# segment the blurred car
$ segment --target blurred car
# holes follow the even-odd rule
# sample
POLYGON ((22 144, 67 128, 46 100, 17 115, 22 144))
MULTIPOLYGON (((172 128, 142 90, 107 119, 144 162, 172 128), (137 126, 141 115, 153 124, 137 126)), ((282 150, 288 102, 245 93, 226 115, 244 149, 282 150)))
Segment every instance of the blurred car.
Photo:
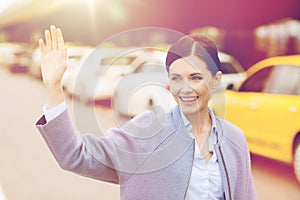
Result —
POLYGON ((28 70, 28 74, 36 78, 41 79, 42 79, 41 70, 41 57, 40 48, 38 47, 36 48, 32 51, 32 63, 28 70))
MULTIPOLYGON (((238 90, 225 90, 225 109, 226 113, 225 118, 235 124, 244 131, 251 152, 260 155, 287 163, 293 164, 295 173, 298 180, 300 183, 300 55, 295 55, 291 56, 285 56, 269 58, 258 62, 247 70, 247 78, 240 86, 238 90)), ((217 114, 221 110, 215 109, 217 114)))
POLYGON ((1 66, 2 65, 8 68, 11 72, 18 73, 24 73, 28 72, 29 67, 32 65, 32 59, 31 55, 32 53, 32 49, 30 45, 21 43, 0 43, 1 62, 1 66))
MULTIPOLYGON (((73 76, 73 72, 77 70, 80 65, 83 60, 84 62, 84 58, 93 48, 89 46, 83 46, 71 44, 69 44, 68 47, 67 55, 68 59, 67 64, 68 62, 68 66, 64 75, 63 84, 66 82, 69 77, 73 76)), ((39 79, 43 78, 42 77, 41 72, 41 57, 40 48, 38 47, 33 50, 32 55, 32 64, 29 69, 29 74, 39 79)), ((68 85, 67 88, 69 89, 68 85)))
POLYGON ((113 94, 114 89, 116 84, 122 76, 132 70, 134 65, 133 61, 138 57, 140 51, 136 51, 132 48, 96 48, 92 51, 91 51, 81 64, 76 72, 77 73, 73 73, 72 78, 65 78, 64 84, 67 89, 67 85, 71 85, 71 90, 69 90, 72 95, 79 98, 79 100, 89 103, 100 102, 103 100, 110 100, 113 94))
POLYGON ((89 46, 70 46, 69 48, 68 46, 67 57, 67 68, 63 76, 62 80, 62 84, 64 89, 67 93, 71 95, 73 92, 75 88, 76 80, 81 67, 85 60, 93 50, 93 48, 89 46))
POLYGON ((173 98, 171 93, 168 89, 168 85, 169 81, 167 71, 166 71, 164 62, 165 62, 166 52, 153 52, 153 54, 148 52, 145 56, 147 59, 132 71, 123 77, 118 84, 115 90, 113 97, 113 102, 114 115, 120 124, 124 123, 129 119, 146 110, 151 109, 160 109, 164 111, 167 111, 176 104, 175 100, 173 98))
POLYGON ((233 56, 224 52, 219 51, 218 53, 221 64, 221 70, 223 74, 222 79, 222 83, 219 87, 218 89, 234 89, 238 88, 242 81, 246 78, 246 74, 244 68, 237 59, 233 56))

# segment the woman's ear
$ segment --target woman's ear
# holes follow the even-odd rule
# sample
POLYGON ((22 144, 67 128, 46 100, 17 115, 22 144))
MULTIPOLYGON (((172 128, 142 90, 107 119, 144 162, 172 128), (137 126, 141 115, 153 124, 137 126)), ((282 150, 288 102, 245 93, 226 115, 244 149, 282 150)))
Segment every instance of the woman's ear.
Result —
POLYGON ((214 79, 213 82, 212 88, 215 89, 217 87, 218 87, 222 80, 222 72, 220 71, 218 71, 215 75, 213 79, 214 79))
POLYGON ((169 92, 170 90, 170 85, 166 85, 166 88, 169 92))

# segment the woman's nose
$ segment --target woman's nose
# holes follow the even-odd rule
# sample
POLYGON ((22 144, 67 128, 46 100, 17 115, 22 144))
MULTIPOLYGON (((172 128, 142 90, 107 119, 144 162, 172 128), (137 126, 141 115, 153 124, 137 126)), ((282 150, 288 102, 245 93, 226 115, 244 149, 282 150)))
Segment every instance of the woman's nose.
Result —
POLYGON ((182 92, 188 93, 186 92, 192 92, 193 90, 191 87, 189 82, 185 80, 184 82, 183 80, 182 86, 182 90, 181 88, 182 92))

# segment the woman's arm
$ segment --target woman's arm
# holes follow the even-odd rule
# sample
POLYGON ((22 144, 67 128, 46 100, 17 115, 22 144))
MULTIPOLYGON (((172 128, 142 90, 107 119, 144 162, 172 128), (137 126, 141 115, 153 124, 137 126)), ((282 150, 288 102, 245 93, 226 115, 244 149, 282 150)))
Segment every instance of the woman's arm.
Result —
POLYGON ((61 81, 67 66, 67 49, 65 46, 62 31, 54 26, 50 26, 50 30, 45 30, 45 41, 42 39, 39 40, 39 46, 41 50, 41 67, 43 82, 48 94, 47 105, 47 109, 58 109, 59 113, 58 115, 52 113, 54 117, 50 120, 46 121, 45 116, 41 117, 36 124, 36 126, 59 164, 64 169, 85 176, 109 182, 115 183, 119 183, 119 178, 113 164, 110 160, 114 155, 114 151, 115 147, 112 142, 104 138, 97 138, 92 135, 88 136, 83 136, 75 131, 72 124, 66 109, 59 110, 57 106, 64 102, 64 95, 61 81))
POLYGON ((62 86, 61 82, 62 78, 67 66, 67 49, 64 43, 63 35, 61 30, 52 25, 49 30, 45 30, 44 35, 45 33, 45 43, 43 39, 39 39, 39 46, 41 50, 41 70, 42 74, 43 82, 47 90, 48 96, 47 104, 49 109, 59 104, 65 100, 62 86))
POLYGON ((116 147, 111 140, 104 137, 99 137, 89 134, 82 135, 74 130, 67 110, 66 110, 49 122, 46 122, 44 116, 39 119, 36 124, 36 127, 42 136, 52 153, 60 167, 68 171, 98 180, 115 183, 119 183, 118 171, 115 168, 115 164, 120 165, 119 163, 116 163, 112 160, 117 160, 116 147))

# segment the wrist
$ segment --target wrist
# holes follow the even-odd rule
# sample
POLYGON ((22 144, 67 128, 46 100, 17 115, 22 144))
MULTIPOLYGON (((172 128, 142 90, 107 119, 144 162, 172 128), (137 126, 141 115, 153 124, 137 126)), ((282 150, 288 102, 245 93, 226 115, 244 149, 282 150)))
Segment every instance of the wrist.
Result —
POLYGON ((62 86, 61 82, 55 82, 49 83, 51 82, 46 83, 46 81, 44 84, 45 86, 48 91, 63 90, 63 86, 62 86))
POLYGON ((65 101, 64 92, 61 84, 56 84, 52 85, 52 84, 47 86, 48 98, 47 105, 48 103, 49 108, 55 107, 57 105, 64 101, 65 101))

